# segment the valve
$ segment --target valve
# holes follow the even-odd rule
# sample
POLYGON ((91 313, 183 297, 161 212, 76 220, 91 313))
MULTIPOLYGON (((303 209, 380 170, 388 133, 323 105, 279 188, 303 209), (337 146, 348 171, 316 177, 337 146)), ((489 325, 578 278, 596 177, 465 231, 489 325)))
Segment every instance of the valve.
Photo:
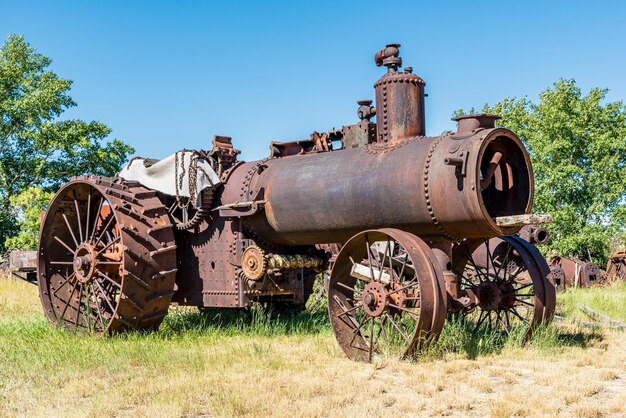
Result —
POLYGON ((402 60, 399 54, 399 50, 400 44, 388 44, 385 49, 381 50, 375 54, 375 62, 378 67, 385 65, 388 69, 388 73, 393 73, 397 72, 398 67, 402 66, 402 60))

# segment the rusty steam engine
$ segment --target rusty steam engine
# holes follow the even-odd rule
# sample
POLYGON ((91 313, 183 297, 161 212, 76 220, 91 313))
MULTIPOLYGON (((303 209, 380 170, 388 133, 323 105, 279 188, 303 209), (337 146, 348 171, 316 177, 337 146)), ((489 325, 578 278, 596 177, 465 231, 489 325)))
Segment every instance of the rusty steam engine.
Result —
POLYGON ((269 157, 259 161, 242 162, 228 137, 215 137, 212 151, 181 151, 174 156, 174 177, 147 181, 129 174, 134 169, 148 172, 162 162, 137 160, 116 177, 78 177, 65 184, 54 197, 43 222, 38 253, 38 285, 45 314, 51 321, 89 332, 108 334, 133 329, 153 329, 159 326, 172 303, 202 307, 246 308, 257 302, 279 306, 302 305, 310 293, 316 275, 328 268, 331 244, 341 244, 341 251, 334 255, 328 288, 328 313, 339 344, 351 359, 369 361, 375 355, 393 352, 410 357, 441 332, 448 312, 464 318, 475 329, 507 330, 521 326, 529 334, 537 324, 550 318, 555 306, 555 289, 548 279, 549 267, 531 243, 513 235, 529 222, 533 198, 533 176, 528 154, 520 139, 510 130, 495 127, 496 116, 483 114, 457 117, 458 131, 435 137, 425 137, 424 81, 402 64, 397 44, 392 44, 376 54, 375 63, 388 69, 375 84, 376 107, 369 101, 358 101, 359 122, 300 141, 271 143, 269 157), (169 183, 170 192, 159 186, 169 183))

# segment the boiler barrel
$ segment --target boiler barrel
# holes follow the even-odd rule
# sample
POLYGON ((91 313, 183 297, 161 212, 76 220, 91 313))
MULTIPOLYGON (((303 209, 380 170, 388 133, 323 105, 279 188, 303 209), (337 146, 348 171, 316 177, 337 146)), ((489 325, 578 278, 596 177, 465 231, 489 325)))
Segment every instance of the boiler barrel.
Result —
POLYGON ((451 239, 475 237, 492 237, 516 232, 518 228, 503 229, 495 224, 494 217, 529 213, 532 205, 533 179, 528 155, 519 139, 509 130, 499 128, 484 130, 460 137, 451 134, 440 137, 417 137, 394 144, 373 144, 366 147, 277 158, 266 161, 260 174, 250 169, 252 162, 239 167, 232 177, 241 181, 229 182, 223 195, 222 205, 241 199, 240 186, 247 183, 252 196, 261 192, 265 202, 264 210, 243 219, 246 228, 267 241, 277 244, 303 245, 321 243, 344 242, 353 235, 364 230, 391 227, 403 229, 421 236, 441 236, 451 239))

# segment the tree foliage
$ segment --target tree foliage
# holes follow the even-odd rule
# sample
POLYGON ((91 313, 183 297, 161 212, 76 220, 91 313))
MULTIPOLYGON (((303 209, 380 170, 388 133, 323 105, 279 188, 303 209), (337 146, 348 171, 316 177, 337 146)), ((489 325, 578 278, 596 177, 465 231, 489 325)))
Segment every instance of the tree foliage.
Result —
POLYGON ((10 207, 10 200, 34 186, 46 191, 53 190, 74 175, 89 174, 109 176, 117 173, 133 149, 117 139, 104 142, 111 131, 106 125, 96 121, 86 122, 78 119, 60 120, 61 114, 70 107, 77 106, 68 93, 73 82, 61 78, 50 69, 51 59, 37 52, 21 36, 11 35, 0 49, 0 225, 0 247, 6 237, 14 233, 17 212, 10 207))
POLYGON ((593 260, 603 265, 610 250, 610 243, 619 242, 623 244, 624 222, 626 218, 626 108, 622 102, 605 103, 607 89, 594 88, 584 95, 573 79, 561 79, 540 94, 538 103, 533 103, 527 98, 507 98, 492 106, 485 105, 481 111, 502 116, 497 125, 511 129, 524 141, 530 152, 536 182, 534 212, 552 214, 553 221, 548 227, 551 233, 550 252, 593 260))
POLYGON ((31 249, 36 248, 39 234, 40 222, 41 213, 45 210, 54 193, 44 191, 40 188, 36 187, 31 187, 18 195, 10 197, 10 202, 12 207, 18 216, 17 224, 19 231, 15 236, 7 238, 5 245, 7 250, 16 249, 31 249))

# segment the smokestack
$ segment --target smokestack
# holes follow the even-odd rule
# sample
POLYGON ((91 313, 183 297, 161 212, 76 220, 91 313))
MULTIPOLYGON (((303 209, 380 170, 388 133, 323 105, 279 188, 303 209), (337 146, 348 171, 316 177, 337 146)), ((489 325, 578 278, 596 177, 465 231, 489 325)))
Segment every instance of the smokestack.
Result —
POLYGON ((400 44, 389 44, 375 55, 376 66, 386 66, 389 70, 375 83, 377 118, 377 143, 393 143, 411 137, 425 135, 424 92, 425 82, 419 77, 412 73, 412 67, 405 67, 404 72, 399 72, 398 68, 403 64, 399 52, 400 44))

